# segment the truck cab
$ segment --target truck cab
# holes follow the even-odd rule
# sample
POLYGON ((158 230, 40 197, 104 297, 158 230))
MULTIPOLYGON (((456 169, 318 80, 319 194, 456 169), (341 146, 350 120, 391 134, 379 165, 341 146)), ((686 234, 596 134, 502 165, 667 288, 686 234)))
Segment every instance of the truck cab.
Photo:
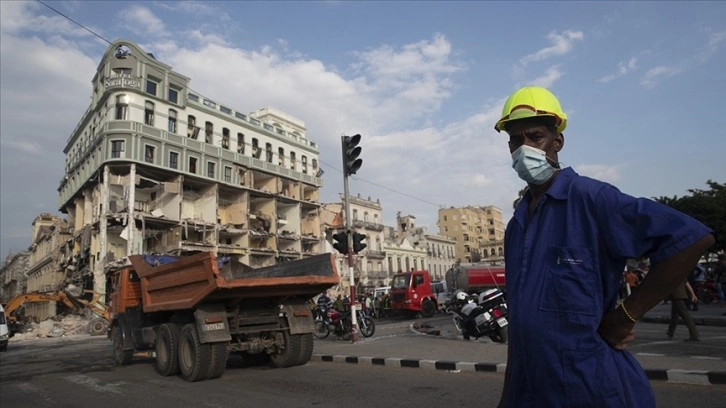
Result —
POLYGON ((435 294, 432 289, 432 283, 429 272, 425 270, 398 273, 394 276, 391 285, 391 310, 395 313, 402 313, 412 317, 419 314, 423 317, 431 317, 438 309, 438 302, 435 294))

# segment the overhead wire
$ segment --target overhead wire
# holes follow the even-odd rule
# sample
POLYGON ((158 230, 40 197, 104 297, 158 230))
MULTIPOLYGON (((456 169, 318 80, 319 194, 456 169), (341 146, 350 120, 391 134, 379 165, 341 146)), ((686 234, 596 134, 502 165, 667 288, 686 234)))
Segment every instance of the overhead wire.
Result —
MULTIPOLYGON (((363 182, 386 190, 409 198, 431 205, 441 208, 445 207, 445 205, 429 201, 398 190, 393 189, 383 185, 355 176, 351 176, 354 180, 363 182)), ((329 167, 342 174, 343 172, 334 166, 319 159, 320 163, 325 165, 329 167)))

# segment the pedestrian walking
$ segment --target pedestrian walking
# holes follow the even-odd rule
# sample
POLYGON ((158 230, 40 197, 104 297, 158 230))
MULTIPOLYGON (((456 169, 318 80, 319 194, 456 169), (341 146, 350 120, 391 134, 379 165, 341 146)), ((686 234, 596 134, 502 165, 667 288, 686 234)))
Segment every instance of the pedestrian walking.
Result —
POLYGON ((688 281, 684 281, 679 285, 676 288, 670 295, 671 305, 671 317, 669 326, 666 333, 669 339, 673 339, 678 322, 679 317, 682 319, 688 328, 690 337, 685 340, 688 341, 700 341, 698 331, 694 322, 687 308, 686 302, 690 301, 695 303, 697 299, 692 287, 688 281))
POLYGON ((508 327, 508 357, 500 407, 655 407, 655 400, 647 375, 633 355, 625 350, 634 337, 634 324, 656 305, 684 280, 702 255, 715 242, 711 230, 693 218, 652 200, 626 195, 607 183, 578 175, 572 168, 562 167, 558 155, 564 147, 567 118, 558 100, 549 90, 539 87, 525 87, 513 93, 506 102, 495 130, 508 133, 513 168, 528 187, 506 228, 504 246, 507 281, 508 327), (639 259, 647 255, 650 260, 650 271, 630 296, 619 304, 618 297, 627 258, 639 259))

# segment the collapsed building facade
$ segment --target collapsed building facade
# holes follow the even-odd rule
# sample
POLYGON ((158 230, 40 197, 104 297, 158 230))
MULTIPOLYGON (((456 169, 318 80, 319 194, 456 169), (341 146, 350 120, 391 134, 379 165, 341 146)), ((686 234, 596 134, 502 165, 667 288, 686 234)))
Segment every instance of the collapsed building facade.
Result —
POLYGON ((77 276, 91 276, 84 287, 106 293, 105 267, 132 254, 175 253, 202 250, 232 257, 252 267, 266 266, 320 253, 323 249, 320 216, 319 190, 322 186, 318 165, 319 152, 316 144, 306 138, 305 122, 272 108, 264 108, 251 113, 242 113, 226 105, 204 97, 189 87, 190 79, 176 72, 129 40, 117 40, 107 48, 92 81, 91 103, 65 145, 65 174, 59 185, 59 209, 65 214, 72 233, 70 240, 74 264, 69 266, 77 276))

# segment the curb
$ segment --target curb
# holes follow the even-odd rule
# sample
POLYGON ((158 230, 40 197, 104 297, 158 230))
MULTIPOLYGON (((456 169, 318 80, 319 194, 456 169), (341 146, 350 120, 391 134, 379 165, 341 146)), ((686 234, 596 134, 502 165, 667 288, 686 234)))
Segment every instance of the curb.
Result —
MULTIPOLYGON (((506 363, 497 364, 491 363, 462 362, 442 360, 408 359, 385 357, 375 357, 336 355, 313 354, 311 361, 364 365, 375 365, 396 368, 418 368, 430 370, 453 372, 467 372, 504 373, 506 369, 506 363)), ((726 372, 674 369, 667 370, 655 369, 646 369, 648 380, 700 385, 726 385, 726 372)))
MULTIPOLYGON (((709 316, 701 317, 691 315, 693 320, 696 325, 709 326, 719 326, 723 327, 726 326, 726 318, 722 317, 709 316)), ((651 323, 657 323, 670 324, 670 315, 653 315, 649 316, 646 314, 641 321, 651 323)), ((679 318, 679 324, 683 324, 681 320, 679 318)))

